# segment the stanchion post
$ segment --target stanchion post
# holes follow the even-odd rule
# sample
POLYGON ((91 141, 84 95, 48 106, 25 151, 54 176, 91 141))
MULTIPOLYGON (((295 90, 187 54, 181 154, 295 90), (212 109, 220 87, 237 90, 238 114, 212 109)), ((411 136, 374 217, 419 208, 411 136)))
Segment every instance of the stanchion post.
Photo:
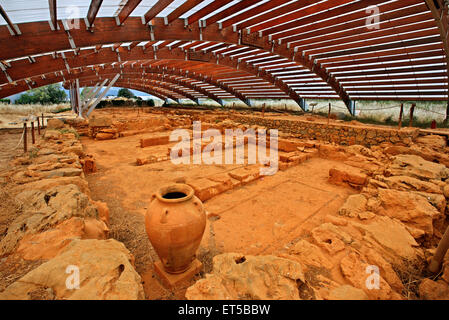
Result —
POLYGON ((416 105, 414 104, 413 103, 410 109, 410 116, 409 127, 412 127, 413 125, 413 120, 414 110, 416 105))
POLYGON ((41 135, 41 132, 40 121, 39 117, 37 117, 37 121, 38 135, 41 135))
POLYGON ((398 122, 398 129, 401 129, 402 125, 403 109, 403 104, 401 104, 400 109, 399 117, 398 122))
POLYGON ((331 110, 331 103, 329 103, 328 115, 328 119, 327 123, 329 124, 330 120, 331 110))
POLYGON ((27 151, 27 124, 25 121, 23 126, 24 128, 23 136, 24 146, 24 153, 28 152, 27 151))
POLYGON ((34 121, 31 121, 31 129, 32 143, 34 146, 35 142, 35 136, 34 125, 34 121))

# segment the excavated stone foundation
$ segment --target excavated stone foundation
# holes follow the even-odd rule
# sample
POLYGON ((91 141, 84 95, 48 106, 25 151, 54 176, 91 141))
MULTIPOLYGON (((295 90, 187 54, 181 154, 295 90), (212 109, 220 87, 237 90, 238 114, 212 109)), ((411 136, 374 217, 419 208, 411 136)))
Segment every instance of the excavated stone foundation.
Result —
MULTIPOLYGON (((449 159, 445 136, 433 135, 415 128, 400 129, 346 122, 314 116, 296 116, 264 112, 249 114, 233 111, 178 110, 150 108, 138 115, 126 109, 104 109, 95 111, 90 121, 51 122, 30 154, 17 155, 3 175, 3 190, 15 203, 3 203, 1 249, 2 265, 23 264, 22 270, 2 268, 1 299, 69 299, 73 298, 128 299, 443 299, 449 298, 449 259, 445 258, 440 274, 436 277, 427 271, 427 266, 448 224, 449 159), (162 186, 174 183, 186 183, 203 203, 208 220, 197 256, 203 269, 189 280, 168 287, 153 268, 159 258, 145 235, 144 216, 155 192, 162 186), (239 144, 235 140, 225 144, 226 130, 278 129, 276 156, 278 171, 272 175, 262 175, 260 169, 268 166, 250 161, 248 148, 261 142, 260 134, 239 144), (224 157, 211 164, 194 162, 196 142, 200 152, 208 149, 210 141, 196 138, 193 126, 196 121, 201 122, 201 135, 213 128, 222 139, 217 148, 234 152, 240 146, 246 150, 240 162, 225 164, 224 157), (84 271, 81 291, 74 293, 65 287, 67 275, 61 263, 64 259, 84 271), (169 139, 174 129, 186 129, 191 144, 175 152, 189 162, 174 164, 171 156, 178 142, 169 139)), ((274 149, 270 141, 267 150, 274 149)))

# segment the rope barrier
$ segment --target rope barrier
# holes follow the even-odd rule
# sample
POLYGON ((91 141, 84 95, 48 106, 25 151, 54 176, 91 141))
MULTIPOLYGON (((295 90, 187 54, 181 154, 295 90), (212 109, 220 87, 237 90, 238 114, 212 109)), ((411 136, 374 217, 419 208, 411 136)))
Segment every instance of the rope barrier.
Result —
POLYGON ((17 149, 21 144, 23 140, 25 132, 25 129, 23 129, 21 137, 17 145, 12 149, 10 150, 12 151, 17 149))
MULTIPOLYGON (((364 112, 377 111, 394 109, 399 108, 402 106, 400 105, 393 105, 395 106, 376 108, 369 108, 357 109, 361 111, 359 112, 364 112)), ((445 117, 446 115, 447 114, 436 111, 430 110, 422 107, 416 106, 414 107, 419 110, 428 112, 439 115, 445 117)), ((319 110, 328 109, 328 106, 322 106, 324 107, 315 108, 317 107, 313 108, 314 112, 319 110)), ((334 109, 346 110, 346 108, 338 106, 332 105, 332 109, 336 108, 334 109)))

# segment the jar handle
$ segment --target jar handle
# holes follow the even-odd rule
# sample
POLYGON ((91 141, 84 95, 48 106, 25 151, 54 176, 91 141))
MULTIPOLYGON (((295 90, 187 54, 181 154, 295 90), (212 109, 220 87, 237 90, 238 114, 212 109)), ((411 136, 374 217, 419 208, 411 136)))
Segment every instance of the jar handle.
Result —
POLYGON ((194 199, 193 204, 200 209, 201 212, 203 209, 203 207, 201 202, 197 200, 195 200, 194 199))
POLYGON ((160 220, 160 223, 163 224, 167 223, 167 216, 169 212, 168 209, 165 208, 160 220))

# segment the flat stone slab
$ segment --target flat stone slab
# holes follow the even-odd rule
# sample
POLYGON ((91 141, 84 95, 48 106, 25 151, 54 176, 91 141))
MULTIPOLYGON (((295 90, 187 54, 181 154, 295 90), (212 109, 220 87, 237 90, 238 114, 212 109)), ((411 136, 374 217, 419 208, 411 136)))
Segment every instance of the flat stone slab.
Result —
POLYGON ((145 147, 161 145, 169 144, 169 136, 158 136, 160 137, 155 137, 140 139, 140 144, 141 148, 145 148, 145 147))
POLYGON ((70 177, 79 176, 83 173, 82 169, 74 168, 61 168, 59 169, 54 170, 50 171, 47 171, 47 173, 45 176, 45 178, 64 177, 70 177))
POLYGON ((205 178, 201 178, 199 179, 195 179, 187 182, 187 184, 193 188, 195 192, 195 194, 201 201, 205 201, 227 190, 231 189, 231 185, 230 182, 222 181, 213 181, 209 179, 205 178))
POLYGON ((193 278, 196 274, 200 272, 203 266, 203 264, 196 258, 192 263, 190 267, 185 272, 178 274, 173 274, 167 273, 164 269, 160 260, 154 263, 154 269, 156 273, 159 277, 164 286, 171 289, 179 285, 184 282, 188 281, 193 278))

